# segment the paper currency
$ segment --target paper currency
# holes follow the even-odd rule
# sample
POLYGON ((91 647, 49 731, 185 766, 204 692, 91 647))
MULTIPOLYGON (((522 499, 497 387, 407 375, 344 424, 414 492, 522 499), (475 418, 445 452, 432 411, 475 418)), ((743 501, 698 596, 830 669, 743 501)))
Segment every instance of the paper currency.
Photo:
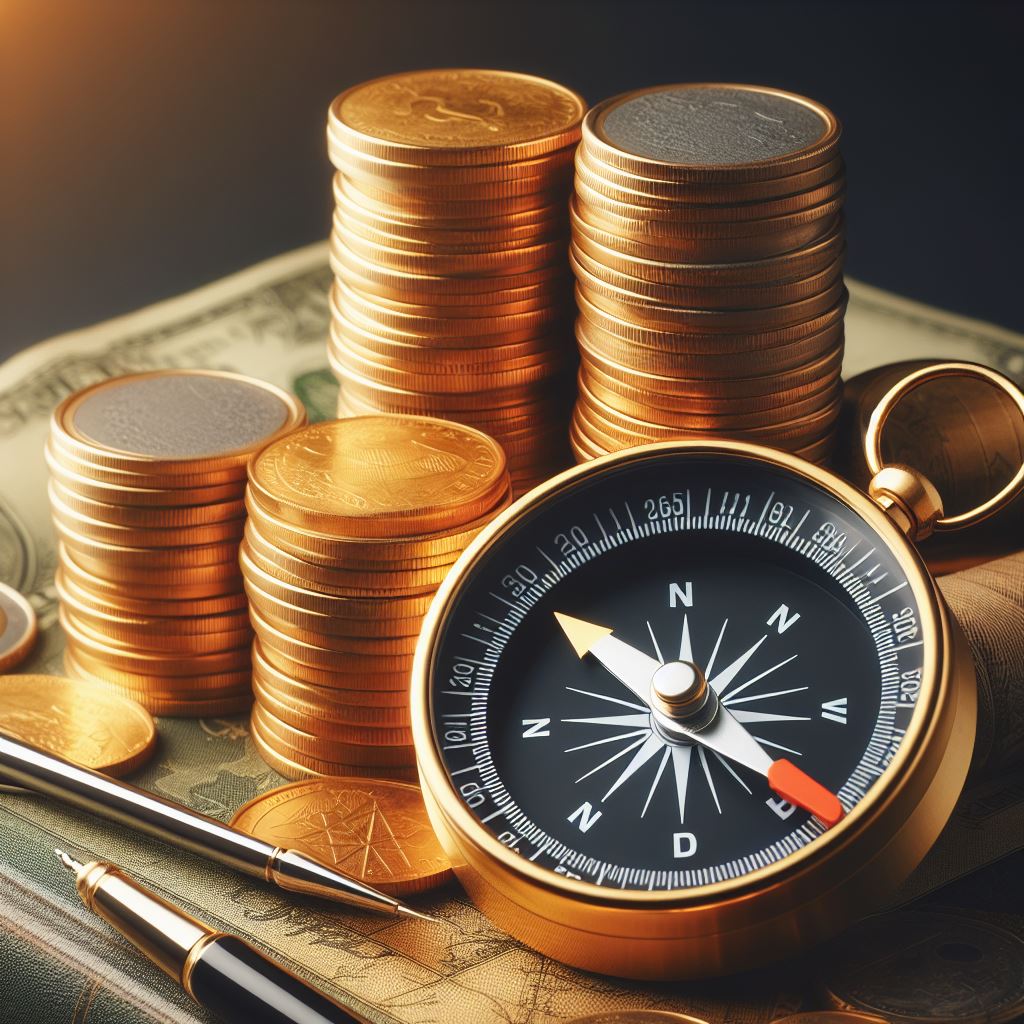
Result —
MULTIPOLYGON (((2 793, 0 799, 0 883, 17 871, 21 884, 54 894, 51 848, 55 840, 80 856, 103 855, 212 922, 246 935, 375 1024, 491 1024, 547 1024, 585 1014, 639 1008, 686 1011, 713 1021, 758 1024, 797 1008, 803 979, 779 974, 708 986, 637 985, 574 971, 530 951, 493 927, 454 885, 440 891, 423 906, 447 922, 439 932, 289 899, 224 869, 26 794, 2 793)), ((62 672, 62 648, 53 583, 56 554, 47 505, 43 448, 50 412, 64 396, 90 382, 126 372, 163 367, 205 367, 245 372, 291 389, 306 403, 312 420, 333 416, 336 386, 326 367, 329 274, 326 245, 318 244, 283 256, 170 302, 35 346, 0 366, 0 579, 30 597, 40 619, 41 642, 23 672, 62 672)), ((847 321, 847 375, 899 358, 950 357, 981 361, 1024 381, 1024 337, 922 306, 849 281, 851 298, 847 321)), ((245 720, 163 720, 158 756, 133 782, 226 820, 239 805, 282 781, 254 752, 245 720)), ((1017 848, 1024 818, 1024 789, 1019 779, 1002 781, 964 800, 945 839, 907 887, 906 896, 917 895, 1017 848)), ((177 1010, 169 998, 160 1004, 159 1020, 197 1020, 196 1010, 177 1010)), ((137 965, 135 977, 147 981, 145 965, 137 965)), ((102 971, 90 983, 103 989, 102 971)))

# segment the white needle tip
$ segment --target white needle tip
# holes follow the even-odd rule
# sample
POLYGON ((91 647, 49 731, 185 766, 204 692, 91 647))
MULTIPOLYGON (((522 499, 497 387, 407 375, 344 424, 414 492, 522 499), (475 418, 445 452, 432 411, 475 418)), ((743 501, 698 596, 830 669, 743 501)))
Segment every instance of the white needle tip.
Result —
POLYGON ((612 634, 612 629, 594 624, 559 612, 554 612, 555 617, 574 649, 578 657, 582 659, 599 641, 612 634))

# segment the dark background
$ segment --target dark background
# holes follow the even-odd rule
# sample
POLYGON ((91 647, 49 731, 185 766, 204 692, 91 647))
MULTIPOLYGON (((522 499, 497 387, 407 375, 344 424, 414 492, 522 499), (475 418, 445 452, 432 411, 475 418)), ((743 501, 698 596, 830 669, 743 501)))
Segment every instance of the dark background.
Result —
POLYGON ((719 2, 400 0, 0 0, 0 356, 49 335, 109 317, 183 291, 328 233, 330 176, 323 139, 326 106, 337 91, 371 76, 413 67, 472 65, 520 69, 562 80, 593 101, 633 87, 668 81, 731 80, 775 85, 802 92, 831 106, 845 124, 843 147, 849 173, 849 274, 905 295, 1024 330, 1024 310, 1017 245, 1021 224, 1024 5, 1015 3, 719 2))

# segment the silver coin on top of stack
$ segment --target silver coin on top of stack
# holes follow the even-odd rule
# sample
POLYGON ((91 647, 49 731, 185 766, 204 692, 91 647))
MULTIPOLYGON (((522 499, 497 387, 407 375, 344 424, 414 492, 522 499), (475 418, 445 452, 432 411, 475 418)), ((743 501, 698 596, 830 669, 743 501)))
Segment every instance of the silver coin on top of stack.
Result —
POLYGON ((107 379, 73 394, 54 411, 45 455, 51 472, 50 503, 60 551, 56 578, 69 674, 102 683, 139 702, 155 715, 221 715, 246 708, 251 701, 250 629, 237 554, 245 523, 244 495, 249 457, 265 443, 305 423, 305 412, 295 398, 270 384, 234 374, 200 370, 162 370, 107 379))
POLYGON ((840 126, 829 110, 800 96, 754 86, 687 84, 651 88, 606 100, 587 113, 577 156, 570 259, 577 279, 577 337, 581 358, 579 392, 570 437, 578 461, 649 441, 709 436, 749 440, 793 451, 819 463, 829 455, 840 406, 845 290, 841 274, 846 244, 841 213, 846 181, 838 148, 840 126))
POLYGON ((497 439, 506 451, 514 492, 522 493, 571 461, 565 438, 571 407, 576 356, 571 340, 572 304, 571 279, 565 259, 573 155, 586 105, 565 87, 526 74, 470 68, 397 74, 358 85, 337 97, 330 107, 327 137, 330 158, 337 169, 330 259, 336 278, 331 294, 330 362, 341 383, 339 416, 379 412, 438 416, 481 429, 497 439))

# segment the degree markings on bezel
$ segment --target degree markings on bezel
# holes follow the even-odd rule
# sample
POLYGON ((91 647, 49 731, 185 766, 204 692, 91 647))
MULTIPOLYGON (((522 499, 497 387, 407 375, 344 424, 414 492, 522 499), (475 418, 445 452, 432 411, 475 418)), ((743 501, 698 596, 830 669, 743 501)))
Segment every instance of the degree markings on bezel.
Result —
MULTIPOLYGON (((837 793, 848 811, 888 765, 914 712, 916 692, 901 702, 900 653, 923 642, 904 632, 897 643, 894 625, 880 607, 883 601, 895 597, 908 583, 891 581, 880 595, 872 590, 887 579, 873 548, 861 554, 863 538, 843 535, 841 542, 822 543, 799 534, 812 510, 810 504, 793 524, 764 522, 776 493, 771 491, 762 507, 752 507, 751 494, 723 491, 720 503, 710 487, 695 500, 690 487, 678 514, 639 523, 628 500, 603 510, 589 510, 601 536, 556 557, 539 545, 533 545, 544 560, 543 572, 531 570, 533 579, 524 579, 521 591, 507 598, 493 584, 486 593, 502 606, 500 619, 480 609, 462 616, 474 626, 461 635, 483 646, 472 684, 466 689, 435 688, 435 697, 445 693, 469 694, 476 724, 472 742, 446 745, 439 735, 440 751, 471 749, 474 762, 460 766, 446 759, 446 768, 458 790, 457 776, 478 774, 484 801, 490 800, 492 809, 478 819, 485 823, 503 817, 517 832, 506 843, 533 862, 543 855, 562 869, 583 872, 588 879, 625 888, 680 888, 725 879, 754 870, 792 852, 821 833, 821 827, 811 819, 771 846, 723 864, 692 870, 636 869, 604 862, 568 846, 532 822, 513 800, 493 764, 487 730, 487 709, 493 675, 510 640, 535 607, 557 584, 583 566, 617 547, 659 534, 704 531, 749 534, 797 552, 842 586, 863 619, 878 654, 881 704, 872 734, 858 765, 837 793), (896 728, 896 716, 901 710, 909 713, 902 728, 896 728), (856 550, 861 556, 851 566, 845 563, 856 550), (534 844, 532 853, 517 848, 534 844)), ((664 754, 645 750, 645 738, 632 735, 619 757, 645 755, 641 766, 659 773, 642 809, 645 814, 654 790, 668 771, 669 747, 664 754)), ((737 680, 743 691, 796 657, 777 658, 750 679, 737 680)), ((451 716, 436 706, 435 719, 440 735, 451 716)), ((603 783, 596 798, 612 796, 621 784, 603 783)), ((702 771, 711 782, 711 767, 719 760, 701 757, 702 771)), ((593 811, 578 814, 578 820, 592 821, 599 805, 592 800, 593 811)), ((781 716, 778 721, 809 721, 811 716, 781 716)), ((727 772, 746 788, 741 777, 722 759, 727 772)), ((452 657, 452 663, 471 662, 472 658, 452 657)), ((671 649, 673 643, 664 637, 661 649, 671 649)), ((642 629, 647 615, 636 612, 642 629)), ((770 724, 772 719, 761 717, 756 725, 770 724)), ((734 687, 731 699, 744 701, 734 687)), ((762 699, 767 695, 745 694, 750 699, 762 699)))

